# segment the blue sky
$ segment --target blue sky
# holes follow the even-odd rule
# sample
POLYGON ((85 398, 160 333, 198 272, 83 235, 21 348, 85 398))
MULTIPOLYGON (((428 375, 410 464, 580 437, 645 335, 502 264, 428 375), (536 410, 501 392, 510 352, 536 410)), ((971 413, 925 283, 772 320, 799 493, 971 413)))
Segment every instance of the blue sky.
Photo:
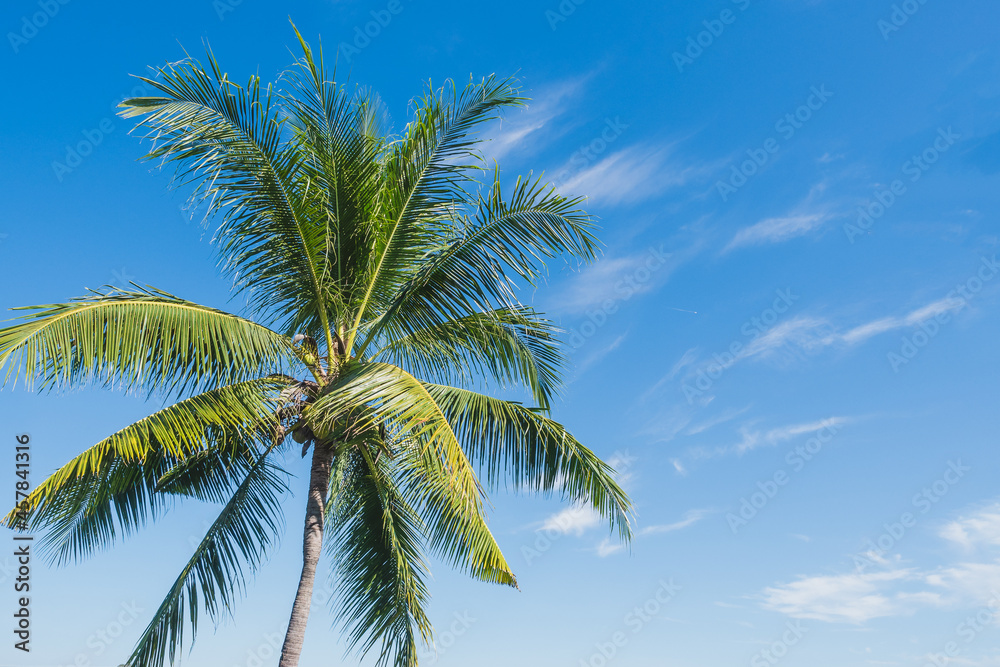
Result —
MULTIPOLYGON (((211 44, 231 77, 273 79, 292 61, 289 14, 306 36, 342 48, 341 71, 380 92, 400 128, 425 80, 517 74, 533 103, 506 118, 485 150, 510 175, 543 170, 567 192, 587 196, 602 225, 603 260, 587 268, 553 263, 548 284, 527 297, 565 326, 575 368, 556 415, 582 440, 617 465, 641 515, 631 553, 620 549, 589 512, 550 500, 499 495, 492 526, 519 575, 522 592, 490 588, 436 566, 432 615, 440 633, 437 653, 421 664, 689 666, 1000 665, 996 611, 1000 604, 1000 505, 998 433, 998 173, 1000 169, 1000 6, 972 1, 776 0, 611 3, 592 1, 479 3, 355 0, 278 3, 197 0, 156 5, 11 0, 0 13, 6 96, 0 128, 5 207, 0 218, 0 307, 58 302, 104 284, 147 283, 198 302, 225 307, 228 285, 217 273, 208 234, 182 212, 183 193, 167 192, 168 177, 136 161, 143 149, 112 107, 135 87, 127 75, 211 44), (385 23, 368 42, 357 38, 374 13, 385 23)), ((0 665, 116 665, 124 659, 214 511, 191 506, 82 566, 34 569, 35 650, 25 658, 3 642, 0 665)), ((81 449, 157 407, 135 397, 87 391, 55 396, 4 390, 0 402, 8 466, 2 488, 13 488, 13 435, 31 433, 36 481, 81 449)), ((231 620, 215 632, 206 625, 185 665, 271 665, 269 639, 283 632, 298 570, 302 496, 288 500, 289 533, 231 620)), ((353 665, 320 603, 316 606, 302 664, 353 665)), ((2 609, 14 608, 8 560, 1 559, 2 609)), ((301 480, 305 464, 289 462, 301 480)))

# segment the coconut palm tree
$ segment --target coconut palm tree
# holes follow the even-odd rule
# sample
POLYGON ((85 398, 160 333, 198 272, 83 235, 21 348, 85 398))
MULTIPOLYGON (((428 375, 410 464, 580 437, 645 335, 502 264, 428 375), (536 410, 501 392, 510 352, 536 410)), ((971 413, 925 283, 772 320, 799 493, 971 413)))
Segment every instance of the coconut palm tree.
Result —
POLYGON ((428 559, 433 554, 482 581, 516 587, 516 579, 488 527, 484 507, 490 487, 554 493, 598 511, 623 540, 629 540, 631 506, 610 468, 548 415, 565 363, 555 327, 516 295, 541 279, 545 261, 563 254, 589 262, 596 251, 592 220, 571 200, 531 177, 502 185, 499 171, 485 169, 477 146, 483 125, 522 101, 511 82, 491 77, 464 87, 428 88, 401 134, 391 135, 378 97, 333 82, 316 53, 298 36, 304 54, 276 85, 264 87, 256 76, 241 87, 227 77, 209 50, 206 67, 192 59, 166 65, 144 80, 158 94, 124 101, 122 115, 137 118, 153 144, 146 157, 176 167, 177 179, 215 222, 220 262, 247 304, 242 315, 229 314, 149 287, 107 288, 66 303, 35 306, 0 331, 0 362, 6 383, 53 389, 94 384, 181 399, 97 443, 57 470, 7 516, 5 525, 43 530, 47 553, 59 564, 90 556, 159 517, 181 498, 218 503, 223 507, 138 641, 128 664, 157 667, 174 661, 204 614, 216 622, 229 611, 278 539, 289 477, 280 464, 294 441, 311 459, 303 540, 303 564, 279 665, 298 664, 319 560, 325 546, 337 581, 334 606, 352 649, 365 654, 375 648, 381 665, 416 666, 418 643, 433 640, 426 610, 428 559), (497 388, 511 393, 522 402, 493 397, 497 388))

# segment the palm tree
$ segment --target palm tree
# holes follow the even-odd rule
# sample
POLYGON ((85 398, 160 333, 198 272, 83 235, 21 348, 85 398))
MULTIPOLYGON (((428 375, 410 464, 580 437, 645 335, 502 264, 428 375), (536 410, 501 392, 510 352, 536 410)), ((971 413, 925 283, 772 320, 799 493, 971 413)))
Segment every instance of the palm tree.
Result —
POLYGON ((246 300, 244 317, 209 308, 149 287, 106 288, 70 302, 32 307, 0 332, 0 367, 6 368, 4 382, 50 389, 93 384, 183 399, 111 435, 58 469, 4 520, 7 526, 43 529, 47 553, 59 564, 89 556, 159 517, 180 498, 216 502, 223 507, 138 641, 128 664, 149 667, 173 662, 203 612, 218 623, 279 538, 288 477, 280 463, 292 440, 312 455, 303 540, 303 565, 279 665, 298 665, 321 550, 333 559, 338 593, 333 604, 353 650, 378 650, 380 665, 416 666, 418 641, 430 642, 426 557, 436 555, 480 580, 516 587, 516 579, 485 522, 486 488, 554 492, 599 511, 625 541, 630 537, 631 504, 608 466, 547 415, 565 364, 555 326, 517 298, 518 289, 538 283, 546 260, 563 254, 589 262, 594 256, 593 222, 578 206, 535 178, 519 179, 503 192, 499 170, 483 185, 477 138, 484 123, 523 101, 510 82, 491 77, 464 87, 428 88, 400 136, 389 134, 383 107, 374 95, 335 84, 299 34, 303 55, 277 85, 263 87, 256 76, 240 87, 223 72, 209 50, 207 67, 192 59, 166 65, 144 81, 159 94, 123 101, 123 116, 139 118, 153 144, 146 157, 176 166, 177 182, 193 188, 192 200, 218 222, 215 238, 224 269, 246 300), (492 387, 518 391, 527 404, 490 396, 492 387))

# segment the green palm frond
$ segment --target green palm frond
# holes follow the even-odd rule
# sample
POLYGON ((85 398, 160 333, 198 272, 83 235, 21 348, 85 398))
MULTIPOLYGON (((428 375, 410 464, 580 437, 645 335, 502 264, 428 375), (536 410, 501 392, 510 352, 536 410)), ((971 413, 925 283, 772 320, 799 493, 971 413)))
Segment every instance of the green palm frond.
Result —
POLYGON ((154 492, 163 494, 197 499, 201 501, 223 504, 245 476, 248 465, 252 465, 255 460, 256 449, 255 444, 233 434, 231 438, 222 441, 211 449, 197 451, 177 461, 157 479, 154 492))
MULTIPOLYGON (((286 382, 278 377, 226 386, 192 397, 157 412, 119 431, 80 454, 50 476, 4 518, 3 524, 9 526, 22 519, 35 529, 47 529, 42 544, 58 562, 77 560, 114 543, 119 532, 130 534, 158 515, 181 487, 161 489, 161 479, 190 457, 210 451, 222 452, 235 462, 246 448, 246 441, 272 434, 277 427, 275 398, 286 382)), ((200 487, 188 488, 188 494, 211 498, 202 481, 200 487)), ((226 470, 215 470, 221 475, 225 478, 226 470)))
POLYGON ((430 550, 470 576, 484 582, 509 586, 517 588, 517 580, 487 524, 484 512, 470 503, 468 497, 456 492, 448 466, 435 448, 424 445, 422 437, 416 437, 412 445, 400 453, 401 476, 404 493, 428 526, 430 550))
POLYGON ((244 87, 230 80, 209 51, 207 69, 191 59, 156 69, 157 79, 139 77, 161 95, 128 99, 121 103, 123 117, 141 117, 140 126, 148 130, 146 137, 155 142, 146 158, 176 165, 179 184, 193 184, 192 205, 207 204, 208 214, 221 217, 217 237, 225 267, 239 290, 249 290, 249 301, 256 310, 283 320, 300 320, 306 312, 326 328, 328 317, 326 298, 333 288, 323 282, 325 254, 328 243, 326 227, 306 214, 309 192, 294 188, 301 155, 283 140, 282 119, 270 87, 262 88, 259 77, 253 76, 244 87))
POLYGON ((414 264, 409 280, 399 286, 391 301, 370 325, 359 349, 360 355, 371 341, 380 339, 387 343, 419 330, 443 325, 449 321, 500 308, 518 308, 513 275, 533 285, 542 274, 545 260, 565 253, 587 262, 594 258, 597 243, 593 235, 594 224, 589 216, 578 208, 582 200, 565 198, 538 180, 518 179, 509 202, 503 197, 498 171, 487 194, 480 196, 472 219, 452 233, 451 238, 414 264))
POLYGON ((356 365, 347 369, 338 381, 330 385, 320 397, 304 411, 307 418, 320 435, 336 433, 345 419, 355 420, 354 431, 361 431, 391 424, 411 437, 423 437, 428 447, 434 448, 446 463, 453 477, 453 486, 477 505, 481 502, 482 490, 460 444, 441 410, 419 380, 395 365, 375 362, 356 365))
POLYGON ((417 105, 416 119, 408 125, 403 138, 393 146, 385 161, 384 184, 380 197, 382 222, 375 237, 372 265, 366 273, 366 286, 356 306, 356 315, 348 342, 349 351, 361 324, 370 313, 381 313, 404 282, 409 278, 413 265, 419 258, 439 245, 454 224, 454 207, 467 201, 469 196, 462 186, 468 182, 469 170, 478 168, 475 148, 479 140, 473 133, 482 124, 494 119, 503 108, 523 104, 510 81, 490 77, 477 84, 471 83, 459 94, 452 83, 437 91, 431 89, 417 105))
POLYGON ((269 448, 261 453, 212 525, 173 585, 138 642, 127 664, 131 667, 161 667, 172 663, 183 646, 185 627, 190 626, 192 643, 195 639, 199 615, 203 607, 215 623, 229 613, 237 595, 243 592, 247 575, 245 567, 255 572, 265 558, 269 549, 277 540, 283 526, 280 498, 288 489, 285 481, 286 473, 268 460, 269 448))
POLYGON ((340 456, 341 466, 348 469, 334 490, 329 520, 332 530, 330 544, 335 562, 338 595, 334 599, 334 610, 338 618, 349 630, 349 647, 367 653, 380 644, 378 666, 415 667, 417 663, 417 642, 430 643, 431 627, 426 611, 429 597, 425 582, 428 574, 421 547, 427 531, 414 509, 408 505, 394 479, 393 465, 387 457, 375 458, 364 448, 352 448, 340 456))
POLYGON ((110 386, 175 392, 219 386, 280 371, 290 356, 290 342, 284 337, 252 321, 187 301, 153 288, 127 290, 111 290, 65 303, 18 309, 33 311, 0 330, 0 368, 6 367, 5 382, 22 376, 29 387, 36 384, 44 388, 75 386, 94 381, 110 386))
POLYGON ((570 500, 590 505, 603 516, 609 519, 611 527, 626 541, 631 538, 632 503, 615 479, 614 471, 590 450, 578 442, 562 425, 523 405, 456 388, 438 385, 425 385, 428 391, 442 410, 465 445, 471 459, 484 471, 487 482, 495 486, 506 480, 516 489, 545 492, 558 491, 570 500))
POLYGON ((485 494, 466 455, 447 418, 425 386, 418 380, 398 367, 382 363, 366 363, 351 370, 306 412, 310 421, 326 432, 334 430, 338 421, 350 418, 356 419, 355 430, 374 429, 381 425, 392 438, 404 438, 417 444, 406 454, 407 472, 415 480, 405 488, 420 506, 417 510, 432 523, 432 547, 458 566, 465 568, 474 576, 483 580, 515 586, 516 581, 500 549, 486 525, 484 508, 485 494))
MULTIPOLYGON (((357 90, 350 92, 345 84, 336 84, 336 73, 328 74, 322 62, 322 52, 318 58, 296 30, 304 54, 292 71, 285 76, 292 90, 283 97, 289 112, 289 125, 292 129, 297 151, 302 154, 301 167, 296 176, 299 190, 310 189, 308 216, 326 226, 325 274, 336 287, 329 300, 337 309, 333 321, 350 321, 345 295, 353 294, 370 261, 377 217, 378 193, 382 186, 382 156, 386 146, 386 113, 380 101, 374 95, 357 90)), ((300 326, 306 330, 316 330, 316 325, 304 320, 300 326)))
POLYGON ((384 360, 407 369, 413 374, 443 383, 468 385, 479 378, 492 378, 503 388, 513 385, 528 388, 539 406, 547 410, 553 396, 562 384, 562 371, 565 359, 557 337, 559 330, 549 321, 539 316, 531 308, 519 307, 479 313, 415 331, 391 342, 371 356, 375 360, 384 360))

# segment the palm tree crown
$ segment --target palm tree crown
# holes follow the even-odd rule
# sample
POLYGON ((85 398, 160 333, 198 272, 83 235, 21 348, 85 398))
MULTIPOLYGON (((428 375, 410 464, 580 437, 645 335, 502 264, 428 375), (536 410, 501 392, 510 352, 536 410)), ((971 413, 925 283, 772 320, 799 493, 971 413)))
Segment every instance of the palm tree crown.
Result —
POLYGON ((168 394, 180 401, 112 434, 53 473, 6 520, 45 530, 45 542, 55 562, 77 561, 135 531, 183 497, 218 503, 222 509, 143 633, 128 664, 156 667, 172 662, 204 613, 216 621, 227 612, 279 537, 288 478, 280 462, 295 442, 312 455, 303 546, 303 567, 280 664, 297 665, 320 550, 333 559, 337 591, 333 604, 354 649, 377 652, 383 665, 416 666, 418 643, 432 640, 426 607, 427 555, 438 555, 479 580, 516 587, 515 576, 486 525, 486 488, 504 487, 557 493, 600 512, 625 541, 630 537, 630 503, 608 466, 547 415, 565 363, 555 326, 517 298, 518 288, 536 284, 547 260, 563 254, 590 261, 596 251, 592 220, 578 206, 536 178, 519 179, 502 190, 499 169, 484 185, 477 143, 482 126, 523 101, 510 82, 491 77, 464 87, 428 88, 401 134, 392 135, 378 98, 333 82, 316 53, 299 37, 303 55, 275 87, 231 82, 209 52, 207 66, 191 59, 161 67, 146 82, 158 95, 125 100, 122 115, 139 118, 153 143, 147 158, 175 165, 178 180, 217 223, 215 238, 223 267, 248 302, 243 317, 209 308, 151 288, 105 289, 66 303, 33 307, 0 332, 0 360, 5 382, 53 389, 90 384, 168 394), (487 391, 521 387, 534 405, 494 398, 487 391))

